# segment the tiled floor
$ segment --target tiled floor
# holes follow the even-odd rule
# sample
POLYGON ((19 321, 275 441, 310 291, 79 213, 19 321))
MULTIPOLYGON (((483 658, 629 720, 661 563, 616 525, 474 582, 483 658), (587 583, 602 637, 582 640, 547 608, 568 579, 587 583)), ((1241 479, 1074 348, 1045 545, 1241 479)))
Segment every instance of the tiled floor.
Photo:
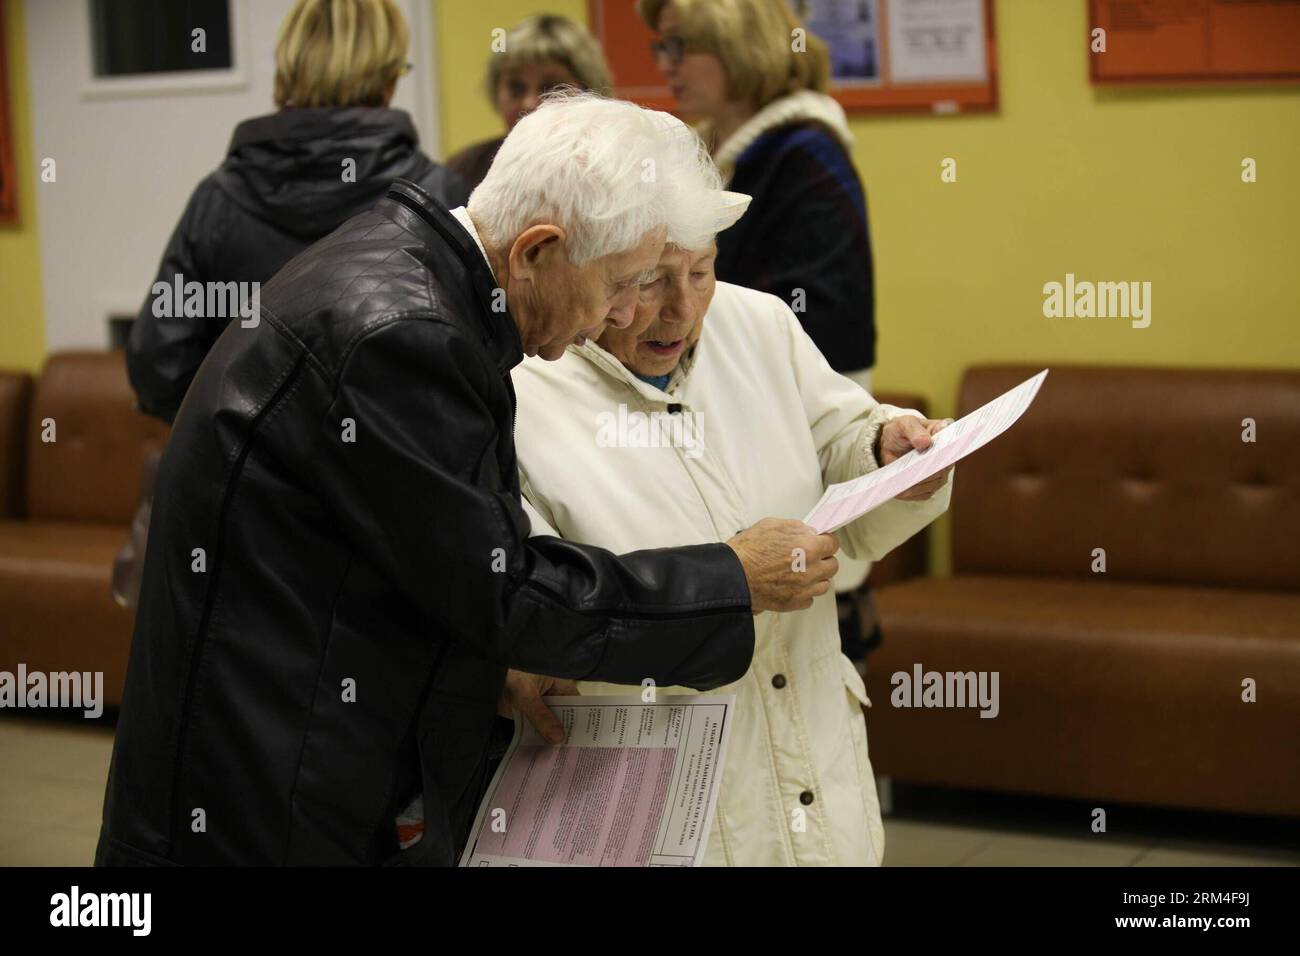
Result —
POLYGON ((0 865, 89 865, 93 859, 112 744, 112 728, 16 719, 7 714, 0 722, 0 821, 0 865))
POLYGON ((886 865, 894 866, 1183 866, 1195 867, 1281 865, 1300 865, 1300 854, 1211 841, 1177 841, 1166 838, 1109 840, 1103 835, 1085 838, 1022 833, 980 824, 967 826, 912 820, 895 817, 886 819, 886 865))
MULTIPOLYGON (((952 812, 919 816, 909 813, 904 800, 897 800, 895 815, 886 818, 886 862, 895 866, 1177 866, 1300 865, 1300 853, 1293 848, 1280 848, 1260 839, 1249 844, 1223 839, 1191 839, 1155 829, 1150 837, 1093 835, 1084 824, 1079 836, 1036 821, 1032 827, 1014 826, 1001 817, 979 814, 966 819, 952 812)), ((16 719, 7 714, 0 721, 0 865, 88 865, 93 858, 113 735, 108 727, 16 719)))

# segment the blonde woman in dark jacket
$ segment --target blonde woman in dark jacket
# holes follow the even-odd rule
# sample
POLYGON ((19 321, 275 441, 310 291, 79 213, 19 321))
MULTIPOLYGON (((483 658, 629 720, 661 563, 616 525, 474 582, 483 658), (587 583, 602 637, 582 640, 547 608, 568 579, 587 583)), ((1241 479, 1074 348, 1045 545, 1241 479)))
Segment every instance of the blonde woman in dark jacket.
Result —
POLYGON ((864 191, 848 151, 853 139, 842 108, 828 94, 830 64, 825 44, 809 33, 802 51, 792 50, 792 31, 802 26, 786 0, 638 0, 638 12, 657 36, 653 50, 682 113, 695 119, 731 189, 754 197, 748 212, 739 225, 719 238, 718 279, 773 293, 788 303, 833 368, 865 385, 875 357, 872 266, 864 191))
POLYGON ((233 316, 229 314, 175 315, 175 309, 162 307, 153 289, 174 289, 177 283, 261 283, 270 279, 290 258, 349 218, 373 205, 396 178, 414 181, 447 206, 462 205, 469 192, 458 177, 419 150, 418 137, 408 114, 388 107, 399 77, 407 70, 408 27, 392 0, 298 0, 282 25, 276 49, 275 113, 245 121, 235 129, 225 162, 197 186, 164 252, 156 279, 131 331, 127 353, 128 370, 142 410, 170 423, 204 357, 233 316))
MULTIPOLYGON (((127 370, 141 410, 171 424, 204 358, 236 314, 229 296, 200 296, 198 310, 183 307, 187 286, 241 290, 267 281, 291 258, 353 216, 371 207, 397 178, 414 182, 449 208, 467 200, 468 189, 458 176, 423 154, 408 113, 388 108, 398 79, 407 69, 408 27, 392 0, 298 0, 282 25, 277 45, 274 95, 277 112, 243 122, 235 129, 225 162, 197 185, 166 247, 155 280, 131 330, 126 353, 127 370), (219 308, 209 310, 209 297, 219 308)), ((124 606, 134 606, 139 592, 157 455, 146 463, 144 486, 129 540, 116 558, 112 578, 113 597, 124 606)))

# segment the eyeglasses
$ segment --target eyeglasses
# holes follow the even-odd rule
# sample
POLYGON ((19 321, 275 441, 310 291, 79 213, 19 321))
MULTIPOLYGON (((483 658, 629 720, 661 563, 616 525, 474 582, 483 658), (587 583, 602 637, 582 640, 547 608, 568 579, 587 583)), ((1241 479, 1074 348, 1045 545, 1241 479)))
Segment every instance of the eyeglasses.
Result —
POLYGON ((674 65, 680 64, 684 56, 690 49, 690 45, 684 37, 677 35, 670 35, 650 43, 649 47, 653 57, 658 58, 662 56, 674 65))

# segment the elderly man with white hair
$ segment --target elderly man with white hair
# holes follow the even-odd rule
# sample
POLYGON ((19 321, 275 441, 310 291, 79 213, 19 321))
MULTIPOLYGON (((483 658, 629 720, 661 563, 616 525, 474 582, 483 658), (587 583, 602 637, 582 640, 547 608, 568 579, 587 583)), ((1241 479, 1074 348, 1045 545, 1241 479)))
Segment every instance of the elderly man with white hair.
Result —
MULTIPOLYGON (((716 250, 711 237, 695 246, 666 246, 654 280, 641 286, 635 320, 570 348, 562 360, 552 363, 523 362, 513 373, 521 410, 516 434, 523 492, 536 533, 623 551, 672 545, 716 543, 763 514, 805 515, 828 486, 863 475, 915 448, 924 450, 945 423, 878 403, 859 385, 832 370, 786 303, 774 296, 714 280, 716 250)), ((737 695, 736 713, 705 865, 877 865, 883 860, 884 837, 861 707, 868 703, 862 678, 841 651, 834 594, 824 594, 799 613, 758 616, 753 664, 740 680, 716 690, 737 695)), ((951 494, 946 472, 921 483, 836 532, 850 558, 877 560, 943 512, 951 494)), ((601 682, 578 685, 583 694, 629 694, 643 689, 601 682)), ((714 223, 719 230, 737 218, 749 198, 735 195, 732 210, 714 223)), ((688 693, 685 688, 660 687, 661 694, 688 693)))
POLYGON ((666 241, 701 242, 722 200, 715 173, 681 123, 624 103, 576 97, 548 103, 517 125, 467 208, 449 212, 416 186, 399 180, 380 203, 297 256, 262 290, 259 322, 229 325, 187 393, 161 466, 127 681, 108 784, 97 862, 104 864, 448 864, 456 860, 486 780, 489 741, 508 666, 559 677, 713 687, 739 679, 750 663, 754 613, 805 608, 830 587, 836 542, 796 521, 769 519, 732 529, 726 541, 618 555, 556 538, 533 537, 520 498, 512 428, 517 404, 508 373, 526 354, 557 359, 571 343, 629 323, 666 241), (397 815, 414 804, 423 807, 419 839, 398 843, 397 815), (790 567, 795 551, 808 554, 807 570, 790 567))

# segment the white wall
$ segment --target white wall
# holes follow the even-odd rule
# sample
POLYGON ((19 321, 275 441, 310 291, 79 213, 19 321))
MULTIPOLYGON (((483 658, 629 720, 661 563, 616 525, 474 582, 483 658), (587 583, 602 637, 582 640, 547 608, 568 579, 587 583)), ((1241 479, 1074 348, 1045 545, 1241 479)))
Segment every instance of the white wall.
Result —
MULTIPOLYGON (((293 0, 236 0, 249 57, 239 88, 99 97, 85 95, 90 69, 86 0, 25 0, 35 156, 38 164, 48 156, 56 161, 57 181, 38 183, 37 205, 42 257, 47 348, 104 347, 108 342, 108 314, 135 312, 146 295, 165 244, 197 182, 220 164, 237 122, 273 111, 274 46, 280 22, 293 0)), ((411 112, 426 152, 438 156, 431 13, 427 0, 397 0, 411 25, 414 71, 401 80, 392 106, 411 112)))

